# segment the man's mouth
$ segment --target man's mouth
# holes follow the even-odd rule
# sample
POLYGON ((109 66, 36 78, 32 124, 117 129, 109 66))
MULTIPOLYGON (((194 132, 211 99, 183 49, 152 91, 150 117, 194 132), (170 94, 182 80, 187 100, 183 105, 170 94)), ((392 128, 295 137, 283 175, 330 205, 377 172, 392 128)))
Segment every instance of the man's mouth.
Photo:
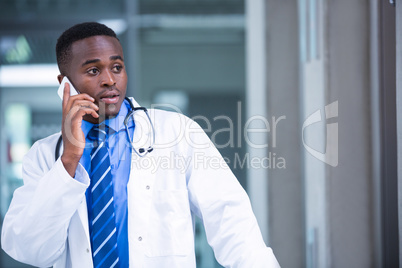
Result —
POLYGON ((119 100, 119 95, 116 95, 115 94, 106 96, 100 98, 100 101, 105 103, 106 104, 116 104, 119 100))

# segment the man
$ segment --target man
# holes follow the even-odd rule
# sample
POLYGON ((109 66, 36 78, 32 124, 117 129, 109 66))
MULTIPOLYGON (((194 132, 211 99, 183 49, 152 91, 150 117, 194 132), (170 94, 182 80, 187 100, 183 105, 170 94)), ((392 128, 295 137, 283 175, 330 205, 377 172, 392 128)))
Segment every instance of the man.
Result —
POLYGON ((139 110, 125 123, 126 115, 132 110, 129 101, 125 99, 127 80, 122 47, 114 32, 104 25, 97 23, 84 23, 73 26, 61 35, 56 46, 57 59, 60 72, 59 83, 66 75, 78 91, 78 95, 70 96, 70 84, 65 85, 63 99, 62 139, 63 145, 59 159, 55 160, 55 151, 60 132, 35 143, 24 159, 23 168, 24 185, 15 191, 9 210, 5 218, 2 233, 2 245, 4 250, 15 259, 35 266, 76 267, 195 267, 194 236, 194 215, 202 219, 209 243, 213 248, 218 262, 225 267, 279 267, 271 249, 264 244, 247 195, 206 135, 198 125, 183 115, 155 110, 149 111, 150 118, 139 110), (175 164, 170 165, 164 160, 178 158, 187 164, 184 169, 175 164), (205 161, 211 159, 220 160, 224 167, 218 168, 205 161), (144 152, 145 141, 151 141, 149 148, 144 152), (134 148, 128 141, 133 140, 134 148))

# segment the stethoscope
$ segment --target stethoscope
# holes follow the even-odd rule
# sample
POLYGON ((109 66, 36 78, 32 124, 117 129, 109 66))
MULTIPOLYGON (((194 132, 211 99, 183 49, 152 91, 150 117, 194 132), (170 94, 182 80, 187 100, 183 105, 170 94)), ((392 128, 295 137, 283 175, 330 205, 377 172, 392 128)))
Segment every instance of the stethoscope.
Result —
POLYGON ((132 110, 128 112, 124 120, 125 129, 126 129, 127 138, 131 147, 138 156, 142 157, 153 151, 153 147, 155 142, 155 129, 148 112, 146 108, 144 107, 134 107, 134 106, 131 100, 127 97, 125 97, 125 100, 127 100, 132 110), (135 147, 132 142, 133 140, 129 133, 128 126, 128 122, 131 116, 132 117, 134 121, 134 112, 141 110, 146 114, 152 131, 152 137, 150 143, 150 144, 147 149, 141 148, 137 151, 135 147))
MULTIPOLYGON (((149 115, 148 110, 144 107, 134 107, 134 105, 131 100, 127 97, 125 97, 125 100, 127 100, 130 106, 130 110, 127 114, 123 122, 125 127, 128 143, 134 151, 139 157, 143 157, 147 155, 149 153, 153 151, 153 147, 155 142, 155 131, 154 126, 149 115), (149 122, 150 128, 152 132, 152 136, 148 148, 139 148, 138 150, 135 148, 133 140, 131 136, 128 128, 128 124, 131 117, 134 121, 134 113, 138 111, 143 111, 146 115, 147 118, 149 122)), ((60 155, 60 151, 62 140, 62 136, 60 135, 59 139, 58 139, 55 151, 55 156, 56 162, 60 155)))

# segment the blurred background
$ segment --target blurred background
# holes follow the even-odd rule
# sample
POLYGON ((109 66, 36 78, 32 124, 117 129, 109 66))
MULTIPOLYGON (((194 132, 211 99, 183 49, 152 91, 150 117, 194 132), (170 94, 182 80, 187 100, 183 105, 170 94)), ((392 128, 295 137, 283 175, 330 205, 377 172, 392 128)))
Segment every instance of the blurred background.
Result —
MULTIPOLYGON (((98 21, 114 29, 122 43, 129 80, 127 95, 134 96, 142 106, 166 109, 172 104, 182 113, 195 119, 208 133, 249 195, 265 241, 273 250, 282 267, 399 267, 397 147, 397 85, 396 48, 402 46, 396 35, 400 30, 401 8, 390 1, 370 0, 147 0, 0 0, 0 214, 3 219, 15 189, 22 185, 21 162, 24 155, 34 142, 60 130, 61 102, 56 93, 58 87, 55 45, 60 33, 75 24, 86 21, 98 21)), ((212 249, 208 246, 201 222, 196 223, 197 268, 221 267, 215 260, 212 249)), ((28 267, 13 260, 1 250, 0 267, 28 267)))

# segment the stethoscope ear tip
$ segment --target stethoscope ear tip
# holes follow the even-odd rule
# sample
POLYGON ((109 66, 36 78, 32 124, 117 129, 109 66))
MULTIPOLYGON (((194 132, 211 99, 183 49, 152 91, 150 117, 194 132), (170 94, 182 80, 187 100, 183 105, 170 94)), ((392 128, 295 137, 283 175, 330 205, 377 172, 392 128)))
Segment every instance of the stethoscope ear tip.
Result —
MULTIPOLYGON (((145 150, 144 148, 139 148, 139 153, 142 154, 146 151, 145 150)), ((147 152, 149 153, 153 151, 153 148, 152 147, 148 147, 147 152)))

